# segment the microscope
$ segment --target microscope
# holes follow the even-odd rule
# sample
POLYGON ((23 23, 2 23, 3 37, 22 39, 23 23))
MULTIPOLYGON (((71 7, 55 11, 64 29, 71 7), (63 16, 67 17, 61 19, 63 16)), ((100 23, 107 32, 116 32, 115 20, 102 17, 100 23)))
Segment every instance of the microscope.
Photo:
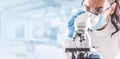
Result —
POLYGON ((65 52, 67 53, 71 53, 72 55, 71 54, 71 59, 101 59, 99 55, 97 56, 99 57, 92 57, 93 54, 92 53, 91 49, 95 49, 96 51, 95 47, 92 47, 91 44, 91 39, 88 33, 88 28, 89 22, 88 24, 89 20, 85 20, 79 21, 79 19, 76 19, 74 24, 75 30, 74 35, 72 39, 72 42, 76 43, 74 44, 74 48, 69 47, 65 48, 65 52))

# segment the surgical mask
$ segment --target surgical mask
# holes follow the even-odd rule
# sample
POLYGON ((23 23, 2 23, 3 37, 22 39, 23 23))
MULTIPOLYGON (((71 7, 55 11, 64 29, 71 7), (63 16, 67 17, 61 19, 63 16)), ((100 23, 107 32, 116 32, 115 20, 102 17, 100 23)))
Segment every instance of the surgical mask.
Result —
POLYGON ((106 14, 101 14, 97 16, 93 15, 92 15, 88 18, 90 23, 88 24, 90 25, 88 25, 91 30, 96 30, 102 28, 106 23, 107 25, 107 22, 105 18, 106 18, 105 15, 106 14))

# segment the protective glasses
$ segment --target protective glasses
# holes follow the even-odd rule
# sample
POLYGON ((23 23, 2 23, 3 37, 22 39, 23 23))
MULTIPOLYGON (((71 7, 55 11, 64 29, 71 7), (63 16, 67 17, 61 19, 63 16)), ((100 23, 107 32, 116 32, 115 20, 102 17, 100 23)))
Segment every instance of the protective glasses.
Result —
POLYGON ((99 7, 95 9, 97 10, 93 11, 92 9, 89 9, 91 8, 86 5, 83 5, 86 10, 87 11, 91 13, 91 14, 98 15, 102 13, 104 10, 105 12, 110 9, 113 3, 111 3, 109 7, 108 7, 103 10, 103 7, 99 7))

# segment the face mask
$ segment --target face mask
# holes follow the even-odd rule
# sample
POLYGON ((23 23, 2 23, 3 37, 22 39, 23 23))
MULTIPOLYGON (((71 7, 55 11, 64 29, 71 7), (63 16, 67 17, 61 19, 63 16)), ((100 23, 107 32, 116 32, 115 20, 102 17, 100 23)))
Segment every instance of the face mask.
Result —
POLYGON ((90 22, 89 27, 91 30, 96 30, 102 28, 105 24, 106 26, 107 22, 105 18, 106 18, 104 14, 101 14, 97 16, 90 16, 89 19, 90 22))

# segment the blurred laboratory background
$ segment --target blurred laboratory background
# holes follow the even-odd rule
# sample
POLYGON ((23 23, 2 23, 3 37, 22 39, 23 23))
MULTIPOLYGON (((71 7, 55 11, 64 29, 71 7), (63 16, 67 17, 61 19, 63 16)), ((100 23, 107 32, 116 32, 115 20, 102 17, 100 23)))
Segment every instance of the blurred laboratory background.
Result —
POLYGON ((67 24, 70 18, 79 10, 81 10, 81 1, 83 0, 0 0, 0 59, 62 59, 62 44, 66 36, 66 30, 67 24))

